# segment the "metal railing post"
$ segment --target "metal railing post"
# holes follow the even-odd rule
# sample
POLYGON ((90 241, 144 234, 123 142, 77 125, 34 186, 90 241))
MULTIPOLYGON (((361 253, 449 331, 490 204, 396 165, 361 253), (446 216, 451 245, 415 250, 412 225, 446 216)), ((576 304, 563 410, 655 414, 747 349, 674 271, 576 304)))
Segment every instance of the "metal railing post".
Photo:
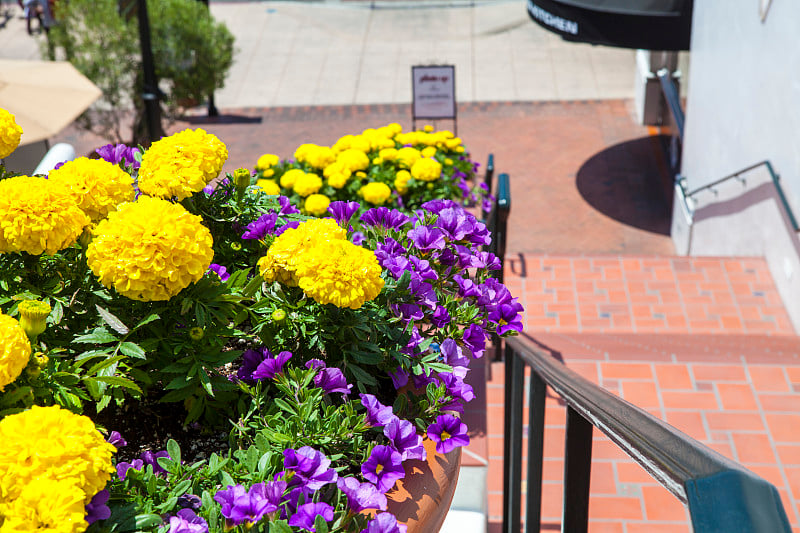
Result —
POLYGON ((562 532, 567 533, 586 533, 588 529, 588 518, 590 482, 593 425, 572 408, 567 406, 565 449, 564 487, 562 518, 562 532))
POLYGON ((521 525, 521 483, 522 461, 522 407, 524 388, 524 366, 521 359, 510 349, 506 347, 505 368, 505 409, 504 432, 504 488, 503 519, 502 532, 507 533, 519 533, 521 525))
POLYGON ((541 526, 541 506, 543 467, 545 417, 546 384, 536 372, 531 371, 531 377, 529 393, 528 445, 527 454, 528 465, 526 482, 527 490, 526 498, 525 527, 526 533, 539 533, 541 526))

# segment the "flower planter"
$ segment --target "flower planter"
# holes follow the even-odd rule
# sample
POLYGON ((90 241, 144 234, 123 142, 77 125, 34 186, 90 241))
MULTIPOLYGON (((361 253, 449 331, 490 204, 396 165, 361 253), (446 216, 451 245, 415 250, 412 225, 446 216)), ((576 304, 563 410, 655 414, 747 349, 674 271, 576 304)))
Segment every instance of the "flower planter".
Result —
POLYGON ((387 495, 388 503, 388 511, 395 515, 399 521, 408 525, 408 533, 437 532, 443 524, 454 495, 461 463, 461 448, 457 448, 446 454, 436 453, 434 441, 425 438, 424 443, 427 453, 427 461, 412 460, 405 464, 405 475, 387 495))

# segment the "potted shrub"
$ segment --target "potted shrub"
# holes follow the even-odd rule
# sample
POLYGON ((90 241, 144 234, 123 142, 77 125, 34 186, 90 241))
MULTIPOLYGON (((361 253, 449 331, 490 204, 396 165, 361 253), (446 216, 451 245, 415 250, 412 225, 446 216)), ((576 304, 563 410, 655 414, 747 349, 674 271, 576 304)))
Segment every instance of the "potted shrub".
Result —
MULTIPOLYGON (((223 142, 201 130, 187 130, 158 141, 143 153, 122 147, 101 150, 110 161, 79 158, 51 172, 47 178, 3 175, 0 181, 0 384, 0 437, 14 443, 0 450, 0 521, 12 530, 57 527, 59 531, 345 531, 390 532, 407 530, 389 506, 410 469, 422 469, 432 453, 453 456, 470 438, 459 414, 474 394, 465 380, 471 360, 481 357, 489 334, 511 335, 521 329, 521 305, 489 274, 500 267, 499 259, 480 248, 492 238, 485 226, 450 197, 423 201, 414 212, 338 199, 328 204, 327 217, 263 188, 263 175, 241 168, 212 187, 228 154, 223 142)), ((0 148, 14 147, 20 136, 12 116, 0 112, 0 148)), ((284 164, 302 171, 302 161, 284 164)), ((372 146, 363 155, 376 159, 372 146)))

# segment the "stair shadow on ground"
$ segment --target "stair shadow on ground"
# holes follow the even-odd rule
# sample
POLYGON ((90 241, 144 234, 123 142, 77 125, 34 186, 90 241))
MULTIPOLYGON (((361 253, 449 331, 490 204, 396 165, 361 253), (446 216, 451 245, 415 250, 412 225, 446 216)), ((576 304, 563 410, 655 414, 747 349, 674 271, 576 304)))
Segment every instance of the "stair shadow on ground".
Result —
POLYGON ((621 223, 657 234, 669 235, 671 211, 671 185, 666 186, 671 180, 664 159, 659 138, 654 135, 628 141, 612 146, 592 156, 580 168, 576 176, 576 186, 583 199, 596 210, 621 223))

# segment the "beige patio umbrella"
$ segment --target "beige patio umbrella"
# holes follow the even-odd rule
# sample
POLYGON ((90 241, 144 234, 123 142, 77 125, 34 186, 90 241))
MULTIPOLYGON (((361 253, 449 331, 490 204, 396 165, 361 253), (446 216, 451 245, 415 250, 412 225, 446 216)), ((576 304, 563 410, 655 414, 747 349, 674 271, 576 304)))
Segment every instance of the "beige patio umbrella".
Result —
POLYGON ((102 95, 101 90, 72 66, 68 61, 45 61, 0 59, 0 107, 15 115, 16 122, 23 128, 21 146, 43 140, 56 134, 71 123, 95 101, 102 95))

